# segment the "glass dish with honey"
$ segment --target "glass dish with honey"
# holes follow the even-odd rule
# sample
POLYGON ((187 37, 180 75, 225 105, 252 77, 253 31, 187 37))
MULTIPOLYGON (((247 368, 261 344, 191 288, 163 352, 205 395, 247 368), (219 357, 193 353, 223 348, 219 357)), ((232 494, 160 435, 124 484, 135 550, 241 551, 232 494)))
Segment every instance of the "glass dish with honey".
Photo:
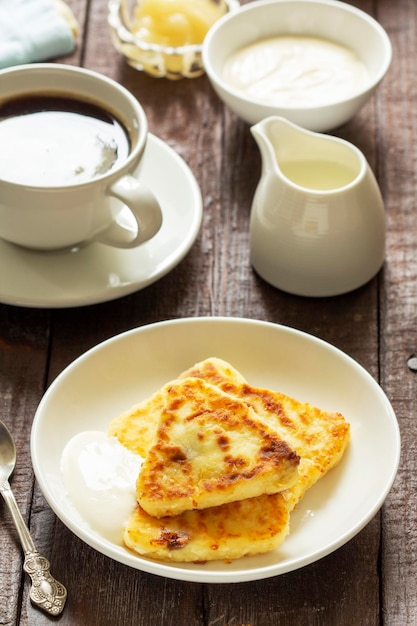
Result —
POLYGON ((124 55, 129 65, 156 77, 164 77, 175 80, 185 77, 194 78, 204 73, 201 54, 203 41, 210 27, 225 14, 240 7, 239 0, 109 0, 108 9, 108 20, 113 42, 117 50, 124 55))

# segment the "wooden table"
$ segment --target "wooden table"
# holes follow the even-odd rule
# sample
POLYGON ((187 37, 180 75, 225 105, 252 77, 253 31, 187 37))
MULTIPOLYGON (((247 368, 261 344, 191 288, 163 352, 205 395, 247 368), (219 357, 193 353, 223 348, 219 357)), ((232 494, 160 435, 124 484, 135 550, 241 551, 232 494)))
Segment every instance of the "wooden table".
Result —
MULTIPOLYGON (((70 0, 81 29, 77 51, 63 62, 93 69, 121 82, 139 98, 148 116, 150 130, 177 151, 189 165, 199 182, 204 202, 202 230, 189 254, 171 273, 149 287, 117 300, 79 308, 47 309, 0 305, 0 392, 1 416, 15 435, 19 460, 11 483, 39 550, 51 560, 54 575, 68 587, 69 597, 65 611, 57 621, 64 626, 242 626, 376 626, 415 625, 417 621, 416 389, 417 375, 407 363, 417 352, 417 148, 416 78, 417 74, 417 4, 412 0, 356 0, 354 4, 377 18, 390 35, 394 51, 392 68, 372 101, 350 122, 333 133, 351 141, 363 151, 376 174, 385 200, 388 228, 385 265, 377 277, 361 289, 340 297, 317 299, 297 297, 275 290, 255 275, 248 261, 248 221, 252 197, 260 174, 260 155, 247 126, 221 105, 205 78, 175 82, 150 78, 128 67, 112 47, 106 22, 105 0, 70 0), (303 569, 263 581, 225 585, 192 583, 165 579, 120 565, 85 545, 53 515, 34 480, 29 447, 32 418, 45 389, 72 360, 97 343, 123 331, 159 320, 205 315, 255 318, 288 325, 327 340, 357 360, 380 383, 397 413, 402 435, 402 455, 397 480, 381 511, 354 539, 332 554, 303 569)), ((0 501, 0 624, 5 625, 37 626, 55 621, 31 606, 28 596, 28 578, 22 575, 22 555, 6 507, 0 501)))

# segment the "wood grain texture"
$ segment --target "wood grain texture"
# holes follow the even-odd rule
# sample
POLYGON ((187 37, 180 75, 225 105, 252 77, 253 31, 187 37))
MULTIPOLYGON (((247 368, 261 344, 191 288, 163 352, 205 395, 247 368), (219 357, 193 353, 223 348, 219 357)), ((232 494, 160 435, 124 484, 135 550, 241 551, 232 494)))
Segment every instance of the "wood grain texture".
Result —
POLYGON ((416 530, 417 526, 416 485, 417 466, 416 453, 417 375, 407 367, 408 358, 417 353, 417 266, 416 243, 416 187, 417 165, 416 155, 417 119, 415 109, 417 59, 416 55, 417 7, 413 1, 403 3, 404 13, 398 14, 388 1, 378 6, 378 15, 385 23, 393 45, 394 59, 390 79, 381 86, 381 100, 386 104, 383 110, 384 124, 378 140, 385 150, 381 151, 379 170, 386 197, 388 227, 387 252, 381 295, 381 336, 380 340, 381 370, 381 383, 392 403, 399 419, 402 439, 402 454, 397 479, 383 509, 381 557, 382 575, 382 607, 388 623, 395 626, 416 624, 417 619, 416 568, 416 530))
POLYGON ((417 375, 406 366, 410 356, 417 355, 417 149, 416 79, 417 71, 417 6, 414 0, 357 0, 351 3, 375 16, 386 29, 394 47, 393 67, 373 98, 352 121, 331 133, 353 142, 364 152, 378 179, 386 205, 388 230, 385 266, 378 276, 358 291, 335 298, 318 299, 295 297, 272 288, 253 272, 248 257, 248 231, 251 202, 260 174, 260 155, 248 127, 219 102, 205 76, 195 80, 174 82, 151 78, 128 67, 113 48, 106 22, 105 0, 68 0, 81 26, 78 50, 61 62, 88 67, 121 82, 140 100, 148 117, 150 131, 168 143, 189 164, 200 185, 204 203, 203 229, 187 257, 168 275, 143 290, 112 302, 65 310, 39 310, 0 305, 0 415, 15 434, 19 461, 11 483, 39 548, 51 560, 53 574, 67 585, 69 592, 67 608, 59 620, 53 620, 32 607, 28 598, 28 581, 22 574, 20 548, 4 505, 0 502, 0 626, 43 626, 53 622, 65 626, 407 626, 417 624, 417 456, 416 421, 417 375), (72 360, 97 343, 125 330, 160 320, 203 315, 241 316, 280 323, 314 334, 348 353, 379 381, 391 401, 399 419, 402 437, 402 456, 398 478, 381 512, 353 539, 331 555, 299 571, 257 582, 227 585, 208 585, 163 579, 114 562, 82 543, 54 516, 33 479, 29 449, 30 428, 36 407, 47 387, 72 360))

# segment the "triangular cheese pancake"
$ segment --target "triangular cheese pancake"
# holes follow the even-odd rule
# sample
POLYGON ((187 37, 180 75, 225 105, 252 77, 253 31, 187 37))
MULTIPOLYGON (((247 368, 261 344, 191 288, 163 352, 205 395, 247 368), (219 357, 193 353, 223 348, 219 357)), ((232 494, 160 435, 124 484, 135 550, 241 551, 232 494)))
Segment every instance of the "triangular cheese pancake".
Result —
POLYGON ((124 541, 127 547, 140 555, 160 560, 174 562, 201 562, 215 560, 230 560, 266 552, 274 549, 284 541, 289 531, 289 512, 285 501, 281 494, 274 494, 243 500, 201 510, 187 511, 178 516, 157 518, 150 516, 138 505, 128 521, 124 534, 124 541))
POLYGON ((265 494, 272 494, 292 486, 298 477, 299 457, 284 440, 263 422, 246 402, 237 399, 199 378, 185 378, 167 384, 160 390, 158 399, 162 399, 162 410, 158 400, 158 426, 154 441, 149 450, 140 471, 136 487, 138 502, 145 511, 154 517, 173 516, 188 510, 208 508, 265 494))
POLYGON ((299 480, 283 494, 292 510, 304 493, 340 461, 349 441, 350 428, 348 423, 340 413, 328 412, 296 400, 284 394, 266 389, 254 387, 244 382, 238 383, 235 376, 232 380, 222 376, 225 367, 215 373, 216 363, 210 359, 195 365, 180 376, 186 377, 195 376, 204 380, 217 378, 217 384, 220 389, 234 397, 244 401, 250 407, 300 455, 299 480))

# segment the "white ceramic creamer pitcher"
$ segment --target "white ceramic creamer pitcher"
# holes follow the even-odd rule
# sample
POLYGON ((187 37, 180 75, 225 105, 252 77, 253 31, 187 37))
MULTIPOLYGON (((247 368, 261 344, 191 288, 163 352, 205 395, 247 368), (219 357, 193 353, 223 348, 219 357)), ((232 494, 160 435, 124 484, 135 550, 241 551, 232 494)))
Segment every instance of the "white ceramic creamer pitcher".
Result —
POLYGON ((385 216, 383 200, 375 177, 364 156, 357 148, 345 140, 305 130, 280 117, 271 116, 252 126, 251 131, 259 147, 262 158, 262 173, 252 204, 250 228, 251 263, 258 274, 275 287, 297 295, 322 297, 341 294, 359 287, 371 279, 383 265, 385 248, 385 216))

